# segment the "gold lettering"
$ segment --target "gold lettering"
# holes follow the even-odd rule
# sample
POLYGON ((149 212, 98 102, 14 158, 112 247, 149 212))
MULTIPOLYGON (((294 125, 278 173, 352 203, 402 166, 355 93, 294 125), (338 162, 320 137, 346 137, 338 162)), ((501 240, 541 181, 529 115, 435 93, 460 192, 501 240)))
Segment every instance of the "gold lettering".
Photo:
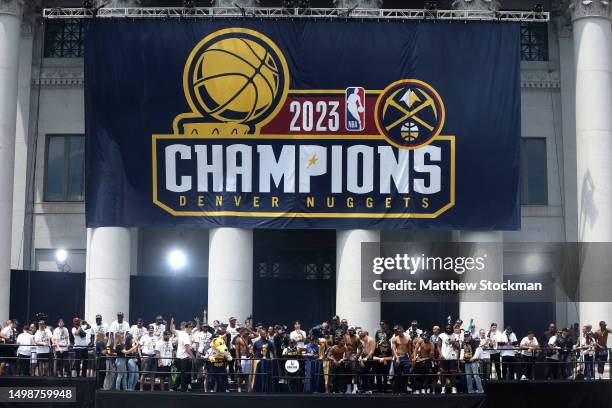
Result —
POLYGON ((204 196, 198 196, 197 204, 199 207, 203 207, 204 205, 204 196))
POLYGON ((429 206, 429 198, 427 197, 425 197, 421 199, 422 207, 424 208, 428 208, 429 206))
POLYGON ((346 206, 349 208, 353 208, 354 206, 354 201, 353 197, 348 197, 346 200, 346 206))
POLYGON ((278 207, 278 198, 277 196, 273 196, 271 199, 271 203, 272 207, 278 207))
POLYGON ((179 205, 182 207, 186 205, 186 196, 182 195, 180 195, 179 198, 179 205))
POLYGON ((311 196, 310 196, 306 198, 307 207, 309 207, 310 208, 315 206, 315 198, 311 196))
POLYGON ((373 199, 371 197, 367 197, 366 200, 366 207, 368 208, 372 208, 373 206, 373 199))
POLYGON ((235 206, 238 207, 239 207, 241 203, 241 198, 243 197, 236 195, 234 196, 235 206))
POLYGON ((391 208, 391 198, 389 197, 388 196, 385 200, 385 204, 386 208, 391 208))
POLYGON ((407 208, 409 204, 410 197, 403 197, 403 199, 405 203, 405 208, 407 208))
POLYGON ((253 196, 253 207, 258 208, 259 206, 259 197, 257 196, 253 196))
POLYGON ((223 196, 221 196, 217 195, 216 197, 215 195, 215 205, 218 207, 223 205, 223 196))
POLYGON ((335 198, 333 197, 327 197, 327 207, 329 208, 333 208, 335 204, 335 198))

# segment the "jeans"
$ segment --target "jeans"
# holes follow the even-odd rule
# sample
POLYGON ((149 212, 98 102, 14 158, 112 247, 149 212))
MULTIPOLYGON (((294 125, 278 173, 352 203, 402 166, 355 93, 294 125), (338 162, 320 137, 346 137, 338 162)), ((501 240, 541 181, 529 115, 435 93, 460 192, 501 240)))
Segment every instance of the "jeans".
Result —
POLYGON ((127 379, 128 375, 127 370, 127 363, 126 358, 122 357, 117 357, 115 361, 115 365, 117 373, 116 382, 116 389, 119 390, 123 389, 127 389, 127 379))
POLYGON ((137 364, 137 360, 135 358, 131 358, 127 361, 128 375, 128 379, 127 383, 129 391, 130 390, 135 390, 136 385, 138 381, 139 371, 137 364))
POLYGON ((474 391, 473 383, 475 380, 477 392, 483 393, 483 388, 480 376, 479 369, 479 362, 475 362, 467 363, 465 365, 465 370, 466 378, 468 393, 473 393, 474 391))
POLYGON ((583 354, 584 362, 584 379, 586 380, 590 380, 595 378, 594 371, 594 363, 595 359, 594 355, 583 354))

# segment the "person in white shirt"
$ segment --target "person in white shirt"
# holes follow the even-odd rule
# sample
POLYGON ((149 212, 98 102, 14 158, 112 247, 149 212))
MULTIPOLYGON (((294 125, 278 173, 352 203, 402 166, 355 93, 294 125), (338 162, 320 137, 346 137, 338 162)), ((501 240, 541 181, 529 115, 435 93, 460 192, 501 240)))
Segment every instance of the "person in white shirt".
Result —
POLYGON ((88 346, 90 342, 91 334, 91 327, 87 322, 77 317, 73 319, 73 325, 72 332, 74 340, 75 365, 74 367, 78 377, 80 371, 81 377, 86 377, 88 364, 88 346))
POLYGON ((193 329, 193 322, 190 321, 185 323, 184 330, 176 331, 177 339, 177 350, 176 354, 179 373, 179 377, 177 382, 178 390, 185 392, 187 391, 191 381, 191 373, 193 364, 195 361, 195 356, 192 350, 190 336, 193 329))
POLYGON ((102 319, 102 315, 98 314, 95 317, 95 323, 91 325, 91 329, 92 339, 95 343, 95 339, 98 333, 101 332, 106 336, 108 336, 109 331, 109 327, 102 319))
POLYGON ((125 338, 130 329, 130 326, 128 322, 124 320, 124 315, 122 311, 117 314, 117 320, 113 321, 109 327, 110 339, 110 344, 115 344, 115 337, 117 333, 121 333, 125 343, 125 338))
POLYGON ((155 348, 156 356, 158 360, 158 368, 157 370, 160 375, 160 390, 164 392, 164 385, 165 381, 169 381, 169 378, 171 367, 173 360, 173 351, 174 347, 172 342, 170 338, 172 334, 168 331, 163 333, 163 334, 161 339, 157 341, 155 348))
POLYGON ((546 378, 555 380, 560 378, 559 375, 560 372, 559 367, 559 350, 560 348, 557 344, 557 339, 561 337, 562 333, 562 329, 556 329, 555 335, 551 336, 548 342, 547 346, 548 350, 548 354, 546 358, 547 362, 547 373, 546 378))
POLYGON ((131 334, 133 339, 137 342, 139 342, 141 337, 147 333, 147 329, 144 325, 144 322, 142 318, 138 318, 136 324, 131 326, 129 333, 131 334))
POLYGON ((466 331, 462 334, 464 336, 461 348, 460 360, 464 363, 465 371, 465 378, 467 385, 468 393, 474 393, 474 382, 476 385, 476 392, 480 393, 484 392, 480 375, 480 360, 482 353, 482 349, 479 345, 479 342, 473 339, 470 331, 466 331))
POLYGON ((491 369, 491 357, 490 353, 492 344, 490 340, 486 336, 486 332, 484 329, 480 329, 478 332, 477 344, 481 350, 479 357, 480 365, 484 379, 488 379, 490 375, 491 369))
POLYGON ((157 340, 161 340, 165 331, 166 331, 166 325, 164 321, 163 316, 160 315, 156 316, 154 324, 153 322, 154 330, 154 336, 157 340))
POLYGON ((147 333, 140 337, 139 344, 140 345, 139 352, 142 359, 142 365, 140 381, 140 390, 142 391, 144 387, 145 376, 148 375, 150 382, 150 390, 153 391, 155 383, 155 374, 157 370, 155 354, 155 348, 157 340, 154 335, 155 326, 150 325, 147 333))
POLYGON ((51 350, 51 346, 52 334, 50 330, 46 327, 46 322, 42 320, 38 322, 38 329, 35 335, 34 341, 35 340, 38 365, 39 375, 44 376, 49 375, 48 368, 49 370, 49 362, 51 350))
POLYGON ((442 394, 446 393, 446 389, 449 384, 452 389, 452 393, 456 393, 456 377, 458 370, 458 364, 460 344, 460 336, 455 333, 452 324, 447 324, 444 332, 438 336, 438 353, 441 359, 440 364, 440 381, 442 388, 442 394))
POLYGON ((539 344, 534 332, 529 330, 526 337, 521 340, 520 344, 522 363, 522 373, 521 380, 533 379, 533 367, 535 363, 535 353, 539 348, 539 344))
POLYGON ((405 335, 412 339, 413 341, 416 339, 420 338, 420 337, 423 332, 422 330, 418 328, 418 321, 414 320, 413 320, 410 327, 406 330, 405 335))
POLYGON ((56 367, 57 369, 57 375, 61 377, 70 377, 71 373, 68 355, 68 348, 70 344, 69 333, 68 329, 65 326, 64 319, 59 319, 56 327, 53 332, 53 343, 55 350, 55 354, 57 361, 56 367))
POLYGON ((16 342, 18 346, 17 353, 17 374, 20 375, 27 376, 31 375, 30 370, 30 360, 32 353, 32 347, 34 344, 34 335, 31 334, 30 329, 28 325, 24 325, 22 333, 18 335, 16 342))
POLYGON ((595 352, 597 345, 592 332, 592 325, 585 325, 583 328, 581 338, 580 336, 579 344, 576 348, 580 350, 580 354, 584 365, 583 375, 585 380, 594 380, 595 378, 594 372, 595 352))
POLYGON ((299 321, 295 321, 294 326, 294 330, 290 333, 289 338, 290 342, 292 340, 296 342, 296 345, 299 352, 301 352, 305 347, 306 332, 302 330, 301 329, 301 322, 299 321))
POLYGON ((494 367, 495 371, 497 380, 502 380, 502 374, 500 361, 501 361, 500 351, 498 347, 498 341, 502 333, 498 330, 497 323, 491 323, 490 328, 486 336, 489 341, 491 368, 490 373, 492 374, 494 367))
POLYGON ((3 347, 0 347, 0 375, 12 375, 12 360, 15 356, 17 347, 15 344, 18 333, 16 329, 17 325, 17 321, 13 319, 7 321, 7 325, 0 331, 0 343, 3 347))
POLYGON ((499 337, 498 344, 500 351, 502 363, 502 378, 507 379, 514 380, 516 371, 516 353, 515 348, 518 344, 518 340, 515 333, 512 332, 512 329, 509 325, 504 332, 499 337))

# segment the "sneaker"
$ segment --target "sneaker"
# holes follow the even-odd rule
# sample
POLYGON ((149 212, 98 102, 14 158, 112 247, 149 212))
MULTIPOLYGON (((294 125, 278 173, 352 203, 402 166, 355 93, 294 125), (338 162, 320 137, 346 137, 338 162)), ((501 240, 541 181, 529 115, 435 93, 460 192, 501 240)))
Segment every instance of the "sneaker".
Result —
POLYGON ((419 390, 415 390, 414 393, 415 394, 420 394, 420 391, 419 390))
POLYGON ((456 387, 452 387, 452 393, 455 394, 457 393, 457 391, 456 387))
POLYGON ((520 379, 521 380, 527 380, 526 376, 524 375, 522 375, 520 379))
POLYGON ((446 394, 446 387, 442 387, 441 390, 441 394, 446 394))

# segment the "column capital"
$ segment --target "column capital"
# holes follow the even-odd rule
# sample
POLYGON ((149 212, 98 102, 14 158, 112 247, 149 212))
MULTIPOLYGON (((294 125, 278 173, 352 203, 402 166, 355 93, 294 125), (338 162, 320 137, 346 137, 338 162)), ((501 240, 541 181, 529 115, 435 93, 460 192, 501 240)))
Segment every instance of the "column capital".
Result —
POLYGON ((569 5, 569 9, 573 21, 581 18, 594 17, 601 17, 609 19, 611 18, 610 11, 610 0, 572 0, 569 5))
POLYGON ((501 4, 501 0, 453 0, 451 7, 457 10, 478 10, 495 11, 499 11, 501 4))
POLYGON ((333 4, 335 8, 351 8, 355 7, 360 8, 365 8, 372 9, 381 8, 383 4, 383 0, 333 0, 333 4))
POLYGON ((0 14, 9 14, 21 17, 23 13, 24 4, 24 0, 0 0, 0 14))

